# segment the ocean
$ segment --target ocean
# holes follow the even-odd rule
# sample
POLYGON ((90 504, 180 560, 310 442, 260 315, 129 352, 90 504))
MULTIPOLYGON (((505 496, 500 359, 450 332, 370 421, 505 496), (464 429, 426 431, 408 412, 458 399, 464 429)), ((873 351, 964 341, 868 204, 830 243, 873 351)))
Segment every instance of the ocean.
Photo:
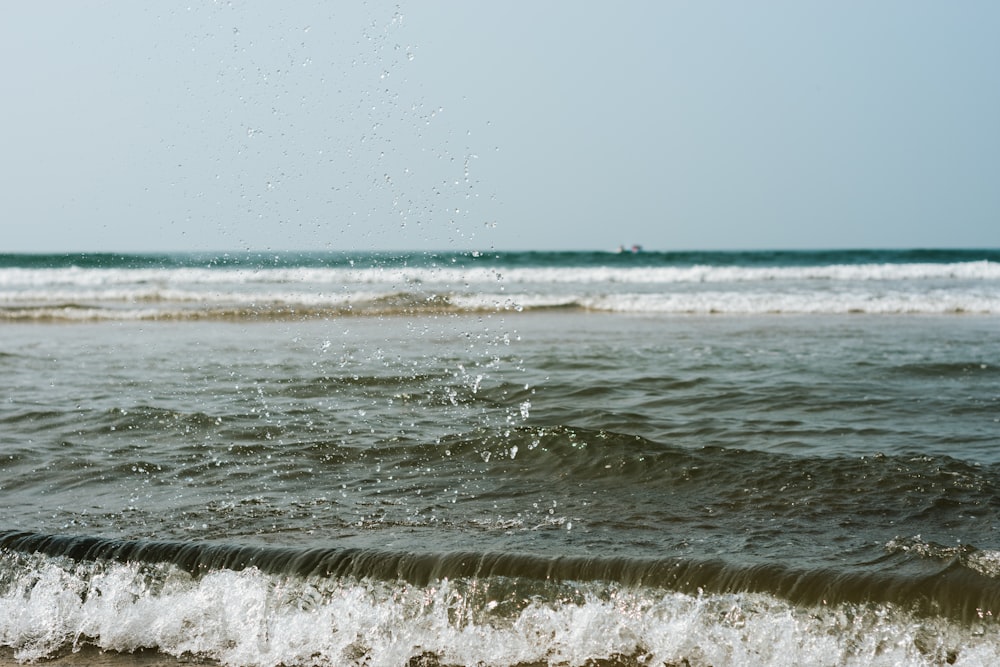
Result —
POLYGON ((0 500, 0 662, 63 665, 458 666, 996 665, 1000 654, 1000 250, 810 251, 806 252, 475 252, 0 255, 0 500))

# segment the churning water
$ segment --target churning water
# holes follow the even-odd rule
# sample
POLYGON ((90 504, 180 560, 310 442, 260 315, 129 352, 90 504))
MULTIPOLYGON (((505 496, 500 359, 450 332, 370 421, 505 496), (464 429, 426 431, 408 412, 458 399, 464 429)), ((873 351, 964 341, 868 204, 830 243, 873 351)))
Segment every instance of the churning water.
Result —
POLYGON ((73 664, 191 663, 249 665, 734 665, 997 664, 1000 644, 1000 252, 927 251, 904 253, 545 253, 223 256, 7 256, 0 258, 0 371, 5 380, 0 411, 0 644, 12 660, 51 658, 73 664))

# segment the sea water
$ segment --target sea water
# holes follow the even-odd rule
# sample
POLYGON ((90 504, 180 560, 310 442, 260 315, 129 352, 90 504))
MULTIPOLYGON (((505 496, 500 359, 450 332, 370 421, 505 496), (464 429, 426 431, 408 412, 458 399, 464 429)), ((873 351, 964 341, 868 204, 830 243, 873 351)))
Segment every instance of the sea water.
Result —
POLYGON ((0 659, 64 664, 393 665, 992 665, 1000 655, 1000 251, 845 251, 805 253, 462 253, 0 256, 0 499, 0 659))

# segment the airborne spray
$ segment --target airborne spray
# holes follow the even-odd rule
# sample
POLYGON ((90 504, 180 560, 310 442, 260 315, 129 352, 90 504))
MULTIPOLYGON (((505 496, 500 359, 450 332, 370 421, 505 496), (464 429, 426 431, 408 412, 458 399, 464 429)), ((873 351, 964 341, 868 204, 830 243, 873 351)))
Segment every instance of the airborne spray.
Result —
MULTIPOLYGON (((1000 664, 1000 450, 996 439, 1000 389, 1000 252, 971 250, 661 251, 570 250, 522 251, 493 249, 489 168, 498 161, 490 129, 449 64, 475 55, 432 40, 444 12, 425 2, 407 11, 356 6, 215 3, 163 9, 123 3, 91 6, 72 14, 17 25, 57 53, 113 55, 110 68, 75 68, 80 91, 129 93, 99 107, 131 127, 100 148, 140 166, 105 189, 103 169, 55 184, 86 195, 74 204, 73 219, 100 222, 109 201, 133 203, 141 252, 0 255, 0 660, 94 667, 158 665, 425 667, 563 667, 1000 664), (178 230, 198 228, 199 239, 178 241, 178 230)), ((579 74, 619 158, 640 142, 657 167, 628 182, 653 162, 603 160, 601 175, 623 164, 624 177, 567 202, 574 178, 537 180, 535 221, 572 224, 582 201, 609 225, 681 194, 683 178, 661 187, 659 154, 619 125, 657 97, 624 76, 607 96, 592 75, 643 50, 607 48, 591 34, 612 35, 653 52, 627 64, 659 63, 667 25, 628 5, 599 16, 627 29, 572 34, 585 14, 555 6, 544 20, 523 26, 546 47, 577 43, 551 62, 579 74), (640 181, 655 184, 654 205, 643 209, 640 181)), ((475 4, 454 22, 468 36, 496 35, 518 50, 520 33, 469 21, 524 10, 475 4)), ((556 117, 562 86, 514 100, 532 121, 556 117)), ((548 145, 589 160, 601 151, 570 123, 548 145)), ((693 189, 714 189, 717 156, 709 150, 713 176, 693 189)), ((76 113, 75 101, 45 113, 76 113)))

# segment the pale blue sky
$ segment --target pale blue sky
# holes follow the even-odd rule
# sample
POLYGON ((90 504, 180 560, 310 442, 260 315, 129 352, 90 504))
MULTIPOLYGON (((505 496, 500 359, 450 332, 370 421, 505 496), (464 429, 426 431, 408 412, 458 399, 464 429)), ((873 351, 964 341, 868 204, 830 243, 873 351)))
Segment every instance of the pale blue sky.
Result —
POLYGON ((655 249, 890 247, 1000 247, 1000 2, 882 2, 455 2, 352 3, 192 3, 75 2, 6 4, 0 28, 3 98, 0 108, 0 252, 346 249, 607 249, 636 242, 655 249))

